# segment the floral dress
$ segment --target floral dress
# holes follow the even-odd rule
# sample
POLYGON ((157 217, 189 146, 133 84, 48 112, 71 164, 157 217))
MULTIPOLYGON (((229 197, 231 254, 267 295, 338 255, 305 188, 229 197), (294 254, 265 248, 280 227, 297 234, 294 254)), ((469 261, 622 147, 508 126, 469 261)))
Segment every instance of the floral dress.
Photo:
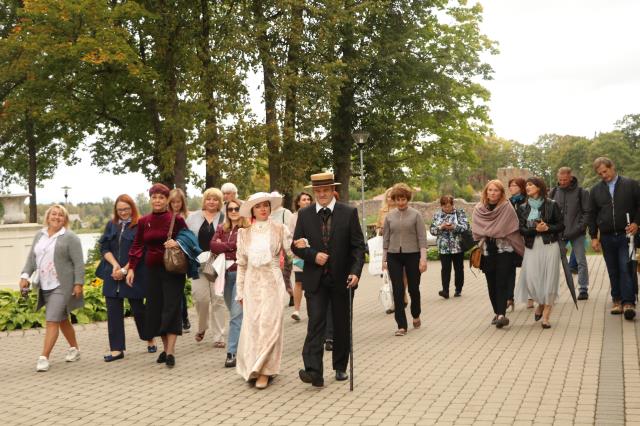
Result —
POLYGON ((430 229, 430 233, 437 237, 437 246, 440 254, 454 254, 462 252, 461 245, 461 234, 469 229, 469 222, 463 209, 456 209, 451 213, 446 213, 441 209, 434 213, 430 229), (455 224, 454 230, 444 230, 440 229, 440 225, 446 222, 455 224))

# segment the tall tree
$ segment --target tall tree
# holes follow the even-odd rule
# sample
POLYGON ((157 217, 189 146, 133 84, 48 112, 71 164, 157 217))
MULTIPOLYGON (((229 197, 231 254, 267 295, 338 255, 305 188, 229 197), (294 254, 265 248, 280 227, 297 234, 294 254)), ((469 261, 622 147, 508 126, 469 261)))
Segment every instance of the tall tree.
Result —
MULTIPOLYGON (((492 70, 479 56, 484 52, 494 52, 493 43, 479 32, 482 9, 479 5, 466 6, 465 2, 451 2, 416 0, 408 1, 368 1, 344 0, 341 5, 343 10, 334 48, 341 63, 342 82, 337 100, 332 106, 331 136, 332 140, 334 169, 341 182, 348 182, 351 175, 351 159, 356 150, 350 134, 357 128, 369 130, 370 140, 366 148, 367 161, 366 168, 368 185, 388 184, 387 176, 415 181, 424 181, 432 170, 431 164, 441 158, 453 158, 464 156, 469 147, 480 142, 486 130, 488 91, 475 81, 490 78, 492 70)), ((344 189, 341 196, 349 196, 344 189)))
POLYGON ((83 129, 87 126, 86 115, 78 105, 70 99, 63 87, 73 78, 58 50, 40 49, 41 35, 31 33, 25 29, 31 17, 21 14, 20 9, 24 6, 21 1, 10 1, 0 8, 0 104, 0 148, 4 154, 0 160, 1 183, 6 185, 13 182, 26 183, 30 194, 29 222, 37 222, 37 187, 39 182, 51 177, 62 159, 71 164, 76 160, 75 153, 84 136, 83 129))

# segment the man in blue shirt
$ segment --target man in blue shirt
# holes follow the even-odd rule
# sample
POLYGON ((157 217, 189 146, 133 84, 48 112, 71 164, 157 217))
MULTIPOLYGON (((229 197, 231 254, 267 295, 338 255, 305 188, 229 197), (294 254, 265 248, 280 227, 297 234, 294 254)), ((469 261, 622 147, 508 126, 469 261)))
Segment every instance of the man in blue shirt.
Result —
POLYGON ((640 187, 637 181, 618 175, 612 161, 604 156, 594 160, 593 167, 602 180, 593 186, 590 192, 590 199, 591 211, 589 223, 589 232, 591 236, 593 249, 598 251, 602 249, 611 285, 611 294, 613 301, 612 315, 624 313, 625 320, 633 320, 636 314, 635 307, 637 292, 637 278, 636 271, 631 269, 629 249, 630 239, 635 237, 640 219, 640 187))

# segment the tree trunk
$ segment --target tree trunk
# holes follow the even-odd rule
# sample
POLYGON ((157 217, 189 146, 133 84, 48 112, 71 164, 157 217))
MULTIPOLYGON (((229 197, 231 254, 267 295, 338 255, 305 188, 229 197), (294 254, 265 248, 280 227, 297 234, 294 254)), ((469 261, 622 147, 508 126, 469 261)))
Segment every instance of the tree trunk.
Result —
POLYGON ((202 65, 202 71, 201 76, 204 88, 203 93, 204 100, 207 106, 205 114, 205 125, 203 138, 205 161, 205 188, 220 187, 222 178, 218 161, 222 144, 218 128, 218 121, 216 104, 214 94, 214 76, 210 68, 211 64, 211 50, 210 46, 211 26, 211 15, 209 7, 210 3, 209 0, 200 0, 201 14, 201 30, 198 56, 202 65))
MULTIPOLYGON (((211 134, 205 141, 205 163, 206 167, 205 176, 205 189, 214 187, 219 188, 222 184, 222 177, 219 165, 217 163, 219 159, 220 147, 222 143, 218 130, 214 115, 216 113, 211 113, 213 117, 208 117, 205 122, 207 133, 211 132, 211 134)), ((210 108, 214 108, 212 105, 210 108)))
POLYGON ((37 143, 34 132, 34 127, 33 122, 29 116, 28 110, 25 116, 25 133, 27 142, 28 156, 28 190, 31 195, 29 201, 29 223, 37 223, 37 193, 36 195, 37 187, 37 143))
POLYGON ((259 29, 258 42, 258 48, 261 65, 263 69, 264 98, 265 104, 265 140, 267 148, 268 168, 270 183, 269 182, 270 191, 279 190, 281 185, 280 148, 280 144, 279 129, 277 121, 277 99, 278 95, 275 80, 276 71, 275 64, 276 60, 273 56, 272 51, 274 47, 268 34, 267 30, 269 23, 264 14, 263 2, 259 0, 255 0, 253 7, 254 16, 259 29))
POLYGON ((288 208, 292 208, 294 181, 294 176, 292 171, 297 161, 296 133, 296 123, 298 106, 297 95, 299 82, 301 49, 301 36, 304 30, 303 12, 304 0, 301 0, 292 6, 292 23, 290 33, 288 37, 288 45, 285 87, 285 106, 284 113, 282 154, 281 168, 282 172, 281 179, 281 189, 284 196, 284 206, 288 208))
POLYGON ((340 48, 342 55, 342 60, 347 66, 347 78, 340 90, 337 105, 332 114, 331 137, 335 178, 341 184, 338 188, 340 199, 345 202, 349 201, 349 183, 351 175, 351 155, 354 142, 351 135, 355 121, 355 101, 354 64, 356 53, 354 47, 354 38, 353 27, 346 23, 342 30, 342 40, 340 48))

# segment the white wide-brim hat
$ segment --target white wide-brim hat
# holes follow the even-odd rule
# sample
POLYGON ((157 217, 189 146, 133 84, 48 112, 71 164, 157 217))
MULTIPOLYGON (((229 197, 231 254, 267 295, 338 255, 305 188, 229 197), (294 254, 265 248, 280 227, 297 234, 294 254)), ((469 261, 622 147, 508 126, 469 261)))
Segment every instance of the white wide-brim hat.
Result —
POLYGON ((268 192, 257 192, 259 193, 252 194, 241 206, 239 211, 240 215, 249 218, 253 217, 251 211, 254 206, 265 201, 269 201, 271 205, 271 211, 275 210, 282 205, 283 197, 280 193, 276 192, 266 193, 268 192))

